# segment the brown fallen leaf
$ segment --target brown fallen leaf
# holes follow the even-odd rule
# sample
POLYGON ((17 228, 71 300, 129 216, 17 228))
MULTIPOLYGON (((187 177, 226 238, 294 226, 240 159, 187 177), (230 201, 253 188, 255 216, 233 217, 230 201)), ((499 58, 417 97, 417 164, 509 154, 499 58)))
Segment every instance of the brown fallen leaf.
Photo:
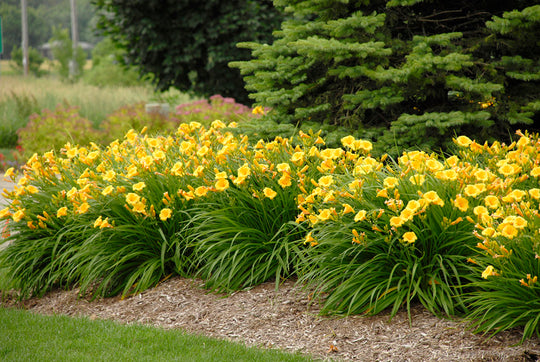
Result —
POLYGON ((331 344, 330 345, 330 346, 327 352, 327 353, 338 352, 338 349, 335 345, 331 344))

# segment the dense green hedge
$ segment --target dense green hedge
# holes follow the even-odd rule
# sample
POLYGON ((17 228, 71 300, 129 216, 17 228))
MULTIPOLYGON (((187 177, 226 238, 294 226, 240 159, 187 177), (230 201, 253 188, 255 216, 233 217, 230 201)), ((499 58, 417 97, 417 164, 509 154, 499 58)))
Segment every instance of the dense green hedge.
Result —
POLYGON ((227 97, 233 97, 243 103, 247 102, 247 95, 242 78, 237 69, 230 69, 227 65, 230 60, 249 60, 249 51, 236 48, 236 43, 244 41, 271 41, 272 30, 278 27, 283 17, 272 5, 271 0, 237 0, 231 1, 167 0, 92 0, 98 11, 98 26, 105 34, 110 36, 127 51, 125 59, 128 64, 137 65, 142 74, 151 75, 159 89, 164 90, 173 86, 184 92, 189 91, 201 96, 210 96, 217 93, 227 97))

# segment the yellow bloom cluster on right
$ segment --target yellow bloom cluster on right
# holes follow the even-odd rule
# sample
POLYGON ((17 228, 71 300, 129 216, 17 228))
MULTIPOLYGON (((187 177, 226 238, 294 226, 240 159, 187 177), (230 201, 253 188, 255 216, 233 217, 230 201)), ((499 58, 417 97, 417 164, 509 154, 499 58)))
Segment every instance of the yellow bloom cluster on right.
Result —
MULTIPOLYGON (((351 135, 342 139, 344 149, 321 152, 318 168, 326 174, 313 182, 316 187, 310 192, 301 195, 299 221, 306 220, 313 228, 324 228, 324 222, 339 222, 350 225, 352 245, 360 245, 359 230, 364 230, 363 240, 369 240, 369 235, 389 240, 396 238, 406 244, 415 244, 423 238, 413 226, 418 218, 425 220, 428 213, 442 213, 433 208, 439 208, 457 216, 452 219, 441 218, 444 227, 453 227, 465 221, 473 226, 476 237, 480 239, 479 249, 494 258, 509 257, 513 253, 504 245, 522 237, 532 237, 535 241, 540 239, 540 190, 537 186, 540 178, 540 136, 518 132, 519 140, 509 145, 497 143, 481 145, 465 136, 456 137, 455 143, 462 148, 459 153, 445 159, 420 151, 405 152, 394 164, 375 159, 365 152, 370 147, 358 147, 358 142, 351 135)), ((490 269, 483 276, 494 276, 500 274, 490 269)), ((540 254, 540 242, 536 241, 534 253, 540 254)))

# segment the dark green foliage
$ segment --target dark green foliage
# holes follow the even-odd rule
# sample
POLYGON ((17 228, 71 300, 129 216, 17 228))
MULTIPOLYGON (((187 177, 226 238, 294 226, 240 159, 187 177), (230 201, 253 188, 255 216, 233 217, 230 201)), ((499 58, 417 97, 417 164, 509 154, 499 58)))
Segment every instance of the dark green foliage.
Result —
POLYGON ((247 97, 242 78, 237 70, 228 68, 228 62, 235 60, 246 60, 250 57, 248 51, 236 48, 236 43, 244 41, 254 41, 265 42, 270 40, 272 30, 278 27, 281 17, 268 0, 203 1, 187 0, 178 1, 140 0, 135 1, 117 0, 94 0, 93 2, 101 12, 97 26, 106 34, 111 36, 127 50, 126 63, 139 65, 142 74, 153 74, 158 88, 162 90, 174 86, 183 91, 191 91, 200 95, 207 96, 218 93, 245 102, 247 97))
POLYGON ((540 36, 540 7, 535 0, 507 1, 494 3, 485 1, 426 1, 422 0, 362 1, 301 1, 275 0, 276 6, 282 6, 294 16, 282 23, 281 30, 275 32, 274 44, 244 43, 240 47, 251 49, 253 60, 230 63, 241 70, 252 98, 258 103, 274 110, 267 117, 290 123, 312 121, 358 130, 362 137, 373 137, 377 150, 395 154, 407 147, 445 148, 455 134, 467 134, 478 140, 506 137, 512 128, 538 128, 540 109, 540 46, 537 40, 540 36))
POLYGON ((204 279, 206 287, 220 292, 231 292, 256 285, 272 279, 278 286, 281 281, 290 277, 296 272, 302 237, 305 232, 294 222, 297 212, 294 192, 280 192, 279 196, 272 200, 254 198, 243 190, 233 190, 224 197, 214 203, 202 206, 194 218, 195 227, 192 233, 194 248, 194 273, 204 279))
POLYGON ((505 270, 497 278, 487 277, 484 281, 475 283, 476 288, 469 296, 468 301, 473 309, 469 317, 473 330, 487 334, 494 334, 501 330, 505 330, 518 327, 523 328, 522 341, 535 335, 540 338, 540 288, 537 279, 540 274, 540 265, 537 252, 539 242, 529 237, 521 237, 513 240, 508 240, 505 246, 512 251, 508 257, 496 258, 491 257, 487 252, 482 256, 477 258, 478 265, 475 273, 480 274, 488 265, 492 265, 497 271, 505 270), (524 270, 530 272, 525 275, 524 270))

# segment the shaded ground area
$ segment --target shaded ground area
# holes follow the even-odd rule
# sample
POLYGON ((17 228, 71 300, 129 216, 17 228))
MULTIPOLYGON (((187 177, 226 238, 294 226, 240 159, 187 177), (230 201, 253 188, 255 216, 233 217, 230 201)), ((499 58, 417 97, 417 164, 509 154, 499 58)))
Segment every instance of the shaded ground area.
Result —
POLYGON ((291 281, 284 282, 276 292, 275 283, 266 283, 249 290, 237 292, 227 297, 210 293, 202 288, 202 281, 175 277, 150 290, 123 300, 118 297, 91 301, 78 297, 78 290, 52 292, 41 298, 17 303, 9 296, 4 295, 2 305, 6 307, 21 307, 37 313, 66 315, 115 320, 124 323, 142 323, 164 328, 178 328, 190 332, 229 340, 245 342, 247 345, 297 351, 324 359, 378 361, 536 361, 540 356, 540 339, 534 338, 518 346, 521 335, 518 331, 504 332, 490 339, 470 333, 463 322, 438 318, 430 314, 420 306, 413 307, 411 326, 405 312, 401 312, 389 322, 388 314, 371 317, 353 316, 344 318, 319 316, 317 303, 309 299, 309 295, 291 281))

